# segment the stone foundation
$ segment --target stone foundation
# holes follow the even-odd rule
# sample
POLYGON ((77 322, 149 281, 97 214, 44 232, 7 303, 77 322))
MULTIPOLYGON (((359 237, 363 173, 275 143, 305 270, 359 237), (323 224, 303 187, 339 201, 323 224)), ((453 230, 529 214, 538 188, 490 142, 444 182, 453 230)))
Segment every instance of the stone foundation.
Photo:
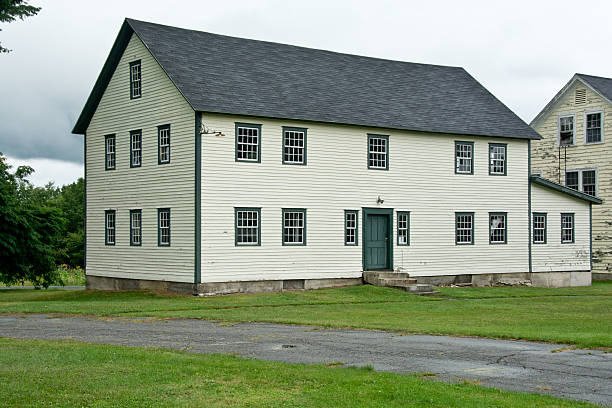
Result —
POLYGON ((595 273, 595 271, 592 275, 592 280, 595 281, 612 281, 612 273, 595 273))
POLYGON ((489 274, 474 274, 435 276, 413 276, 420 283, 425 283, 439 286, 440 285, 463 284, 470 283, 475 286, 487 286, 505 284, 519 284, 525 282, 531 282, 531 286, 552 288, 557 287, 582 286, 591 286, 591 271, 569 271, 567 272, 548 272, 489 274))
POLYGON ((93 290, 147 290, 195 295, 211 295, 237 293, 278 292, 289 290, 316 289, 360 285, 364 283, 362 278, 315 279, 268 280, 256 281, 202 283, 198 284, 175 282, 118 278, 86 275, 86 288, 93 290))

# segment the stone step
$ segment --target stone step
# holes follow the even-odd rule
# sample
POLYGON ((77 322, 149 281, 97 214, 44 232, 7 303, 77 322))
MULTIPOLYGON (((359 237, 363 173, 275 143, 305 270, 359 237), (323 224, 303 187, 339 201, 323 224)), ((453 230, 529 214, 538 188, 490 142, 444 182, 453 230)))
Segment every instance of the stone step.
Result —
POLYGON ((380 278, 378 283, 382 286, 397 287, 407 287, 411 285, 415 285, 417 283, 416 279, 412 278, 408 278, 404 279, 400 278, 380 278))

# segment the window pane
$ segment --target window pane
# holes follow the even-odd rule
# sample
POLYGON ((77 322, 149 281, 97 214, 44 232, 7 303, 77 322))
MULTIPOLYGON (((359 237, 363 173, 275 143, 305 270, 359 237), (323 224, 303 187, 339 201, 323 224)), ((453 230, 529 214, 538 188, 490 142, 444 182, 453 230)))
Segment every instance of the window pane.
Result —
POLYGON ((131 241, 132 245, 141 245, 141 211, 132 211, 131 214, 131 218, 130 222, 131 226, 131 241))
POLYGON ((469 143, 456 143, 456 173, 472 173, 472 157, 473 145, 469 143))
POLYGON ((370 168, 387 169, 387 139, 380 137, 369 136, 368 141, 368 167, 370 168))
POLYGON ((159 221, 158 219, 159 225, 159 245, 170 245, 170 210, 159 210, 159 221))
POLYGON ((596 143, 601 142, 601 113, 586 114, 586 143, 596 143))
POLYGON ((456 240, 457 244, 469 244, 473 243, 473 214, 456 214, 456 240))
POLYGON ((561 227, 561 238, 563 243, 571 243, 574 241, 573 232, 574 217, 573 214, 562 214, 561 227))
POLYGON ((357 245, 357 212, 345 212, 345 244, 350 245, 357 245))
POLYGON ((592 196, 596 196, 596 170, 583 170, 582 173, 582 180, 583 192, 592 196))
POLYGON ((574 145, 574 125, 573 116, 568 117, 561 117, 559 120, 560 141, 560 145, 564 146, 569 145, 574 145))
POLYGON ((283 160, 285 163, 296 164, 304 164, 305 140, 305 132, 301 131, 293 130, 284 130, 284 145, 283 160))
POLYGON ((490 215, 490 243, 506 243, 506 216, 501 214, 496 214, 494 215, 490 215))
POLYGON ((170 161, 170 128, 168 127, 158 128, 159 136, 159 161, 162 163, 166 163, 170 161))
POLYGON ((142 158, 142 134, 139 132, 131 132, 131 166, 140 166, 142 158))
POLYGON ((566 172, 566 186, 573 189, 577 190, 579 189, 579 185, 578 172, 566 172))
POLYGON ((397 225, 397 229, 398 245, 409 245, 409 213, 398 213, 397 225))
POLYGON ((287 211, 283 213, 283 243, 288 244, 304 244, 304 240, 305 236, 304 231, 304 225, 305 227, 304 219, 305 213, 301 211, 287 211))
POLYGON ((259 245, 259 210, 238 210, 236 213, 236 245, 259 245))
POLYGON ((490 145, 489 149, 490 165, 490 173, 493 174, 502 175, 506 173, 506 146, 498 145, 490 145))
POLYGON ((237 159, 247 161, 258 161, 258 156, 259 134, 259 129, 254 127, 237 127, 237 159))

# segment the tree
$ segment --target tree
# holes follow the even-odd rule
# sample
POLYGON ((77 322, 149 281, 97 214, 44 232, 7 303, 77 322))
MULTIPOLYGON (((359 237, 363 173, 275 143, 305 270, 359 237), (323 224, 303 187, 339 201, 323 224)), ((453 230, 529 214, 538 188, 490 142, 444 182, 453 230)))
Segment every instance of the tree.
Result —
MULTIPOLYGON (((5 23, 9 23, 14 21, 18 18, 23 20, 27 17, 35 16, 42 8, 33 6, 27 4, 27 1, 23 0, 0 0, 0 22, 5 23)), ((0 44, 0 53, 7 53, 11 51, 0 44)))
POLYGON ((34 170, 27 166, 19 166, 14 173, 10 173, 11 166, 6 163, 6 159, 0 152, 0 281, 7 284, 22 283, 27 280, 38 286, 47 287, 56 281, 57 274, 54 244, 61 227, 60 211, 43 203, 37 203, 31 200, 33 188, 27 178, 34 170))

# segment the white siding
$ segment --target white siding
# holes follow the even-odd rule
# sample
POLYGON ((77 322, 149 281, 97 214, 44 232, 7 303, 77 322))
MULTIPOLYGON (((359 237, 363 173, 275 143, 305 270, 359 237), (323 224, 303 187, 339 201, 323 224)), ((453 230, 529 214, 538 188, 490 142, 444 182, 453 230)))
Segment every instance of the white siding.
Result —
POLYGON ((532 244, 532 262, 533 272, 590 271, 590 228, 589 203, 540 185, 532 184, 532 212, 547 213, 547 244, 532 244), (574 243, 561 243, 561 213, 574 213, 574 243))
POLYGON ((385 202, 379 207, 411 212, 410 247, 396 246, 396 212, 393 219, 394 265, 415 276, 517 272, 528 272, 528 143, 523 140, 416 133, 347 126, 210 114, 203 114, 203 123, 211 130, 223 132, 225 136, 203 135, 202 148, 202 282, 243 280, 360 277, 362 272, 363 207, 377 207, 376 200, 379 195, 385 202), (234 247, 234 207, 261 207, 261 247, 234 247), (261 163, 235 162, 235 122, 262 124, 261 163), (281 208, 307 208, 307 246, 281 246, 281 208), (282 164, 282 126, 307 127, 307 166, 282 164), (390 135, 390 171, 367 169, 367 133, 390 135), (454 140, 474 141, 475 150, 475 175, 455 175, 454 168, 454 140), (475 245, 455 246, 455 211, 474 211, 476 220, 475 245), (488 142, 508 143, 508 176, 488 176, 488 142), (508 245, 490 245, 488 239, 488 212, 508 212, 508 245), (344 246, 344 209, 359 210, 359 246, 344 246))
POLYGON ((139 39, 133 35, 106 90, 87 130, 86 142, 87 176, 87 274, 99 276, 193 282, 194 268, 194 112, 187 103, 139 39), (157 247, 157 208, 171 208, 171 247, 157 247), (158 144, 157 125, 171 124, 171 164, 158 165, 157 150, 158 144), (141 168, 129 168, 129 131, 142 128, 143 162, 141 168), (140 58, 142 62, 142 98, 130 100, 129 79, 129 63, 140 58), (129 246, 129 209, 142 209, 142 247, 129 246), (117 210, 116 246, 104 246, 104 212, 107 208, 117 210), (117 170, 105 171, 104 156, 104 135, 116 133, 117 170))

